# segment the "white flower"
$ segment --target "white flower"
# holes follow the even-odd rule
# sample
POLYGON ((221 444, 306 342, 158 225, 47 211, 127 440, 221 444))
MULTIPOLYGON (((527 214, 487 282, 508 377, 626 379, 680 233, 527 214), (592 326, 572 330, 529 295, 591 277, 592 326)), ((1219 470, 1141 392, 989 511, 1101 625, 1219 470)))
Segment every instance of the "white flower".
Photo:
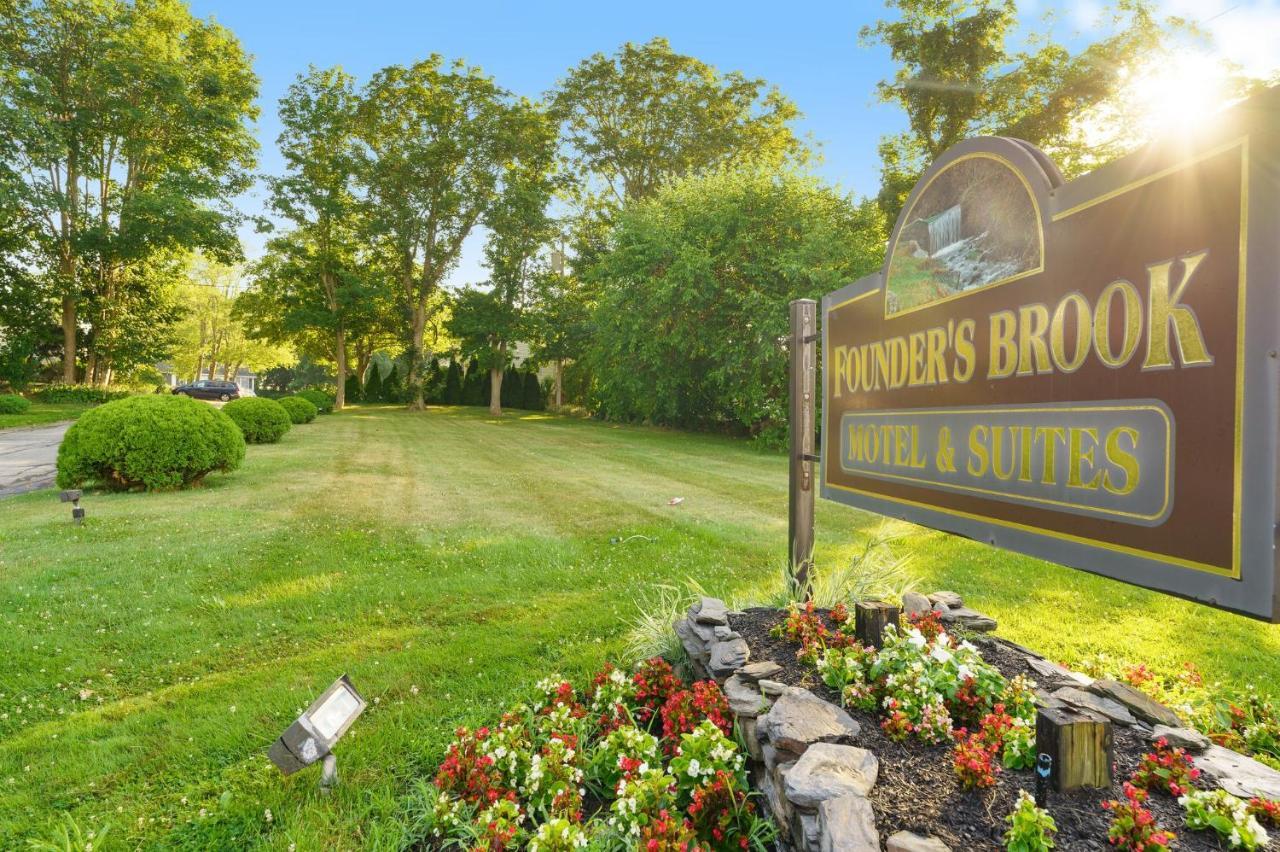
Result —
POLYGON ((700 772, 700 765, 698 760, 695 758, 690 761, 687 773, 690 777, 697 777, 700 772))

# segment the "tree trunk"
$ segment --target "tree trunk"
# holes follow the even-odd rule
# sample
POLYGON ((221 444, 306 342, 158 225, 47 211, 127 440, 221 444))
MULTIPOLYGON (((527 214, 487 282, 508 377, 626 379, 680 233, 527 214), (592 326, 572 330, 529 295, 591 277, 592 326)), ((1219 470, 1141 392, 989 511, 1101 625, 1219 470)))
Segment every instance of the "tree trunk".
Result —
POLYGON ((203 367, 204 359, 204 355, 202 351, 198 355, 194 371, 194 374, 191 380, 193 382, 199 380, 200 373, 203 367))
POLYGON ((345 404, 345 387, 347 371, 347 361, 345 331, 344 324, 340 320, 337 325, 336 339, 337 384, 334 407, 335 411, 341 410, 345 404))
POLYGON ((557 359, 556 364, 554 388, 554 409, 558 410, 563 407, 563 359, 557 359))
POLYGON ((489 407, 489 413, 494 416, 502 416, 501 399, 501 389, 504 373, 506 350, 505 340, 494 347, 495 359, 495 366, 490 368, 490 385, 491 389, 489 407))
POLYGON ((72 296, 63 296, 62 324, 64 344, 63 381, 67 384, 76 384, 76 357, 77 335, 76 302, 72 296))
POLYGON ((422 384, 422 372, 423 350, 426 319, 426 313, 425 304, 419 303, 413 308, 409 380, 411 397, 409 404, 409 410, 422 411, 425 407, 422 384))

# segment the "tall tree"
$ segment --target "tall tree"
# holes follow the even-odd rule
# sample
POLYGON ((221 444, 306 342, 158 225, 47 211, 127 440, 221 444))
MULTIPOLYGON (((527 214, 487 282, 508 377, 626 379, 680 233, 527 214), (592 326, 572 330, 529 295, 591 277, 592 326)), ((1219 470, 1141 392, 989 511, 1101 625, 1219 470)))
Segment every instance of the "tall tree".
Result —
MULTIPOLYGON (((0 30, 3 52, 16 71, 6 76, 0 102, 18 119, 10 123, 24 198, 39 249, 41 265, 62 301, 63 380, 75 381, 81 307, 95 301, 93 337, 104 341, 112 339, 111 325, 127 320, 130 304, 148 284, 147 264, 160 253, 199 247, 228 260, 239 255, 234 227, 239 217, 228 199, 249 186, 256 147, 251 131, 257 82, 247 57, 232 34, 212 21, 196 19, 181 0, 17 0, 0 30)), ((115 367, 109 353, 89 353, 98 380, 108 383, 115 367)))
POLYGON ((506 94, 478 69, 456 62, 447 65, 439 55, 409 66, 391 66, 376 73, 366 88, 359 118, 366 151, 363 176, 371 207, 377 250, 395 282, 400 301, 409 321, 409 367, 407 390, 411 407, 419 411, 425 406, 422 383, 426 334, 444 277, 457 265, 463 243, 489 206, 499 186, 502 170, 514 154, 508 126, 506 94))
POLYGON ((591 336, 592 306, 587 289, 577 274, 566 269, 562 251, 553 253, 551 267, 535 278, 532 305, 528 315, 528 335, 539 361, 554 365, 555 371, 552 397, 553 407, 558 408, 564 405, 564 364, 581 356, 591 336))
POLYGON ((552 95, 552 102, 561 120, 572 166, 586 192, 614 208, 627 201, 650 197, 664 181, 729 163, 773 166, 807 156, 790 125, 800 115, 795 105, 763 80, 749 78, 737 71, 723 73, 693 57, 676 53, 665 38, 656 38, 642 45, 627 42, 614 55, 593 54, 571 70, 552 95))
MULTIPOLYGON (((287 168, 284 176, 271 179, 271 208, 306 233, 307 254, 305 264, 316 299, 295 299, 294 307, 307 311, 306 321, 332 335, 337 377, 335 410, 344 407, 348 365, 347 336, 353 325, 351 316, 374 298, 370 290, 377 279, 363 275, 356 268, 363 208, 356 194, 359 143, 356 120, 358 104, 353 78, 338 68, 320 69, 312 67, 292 84, 278 106, 283 129, 277 140, 287 168)), ((298 240, 276 243, 277 248, 298 247, 298 240)))
POLYGON ((517 154, 504 170, 500 191, 483 218, 490 234, 484 252, 490 273, 489 290, 468 289, 460 293, 454 305, 450 329, 461 342, 465 354, 474 355, 490 376, 489 411, 496 416, 502 415, 504 373, 510 362, 510 347, 528 333, 527 311, 532 298, 533 285, 540 271, 540 260, 557 229, 547 210, 557 184, 555 170, 557 134, 555 125, 542 110, 524 101, 512 107, 507 118, 517 154))
POLYGON ((1018 19, 1015 0, 885 0, 898 15, 861 29, 863 42, 885 44, 899 70, 877 87, 882 101, 899 104, 907 114, 909 130, 881 139, 882 183, 878 203, 892 224, 912 187, 925 168, 955 143, 974 135, 1005 135, 1021 138, 1056 154, 1068 175, 1097 165, 1072 132, 1073 123, 1085 112, 1115 96, 1132 70, 1149 59, 1171 29, 1184 26, 1178 19, 1159 20, 1146 0, 1122 0, 1115 6, 1114 34, 1091 44, 1076 53, 1044 36, 1031 38, 1027 49, 1016 51, 1008 47, 1018 19))

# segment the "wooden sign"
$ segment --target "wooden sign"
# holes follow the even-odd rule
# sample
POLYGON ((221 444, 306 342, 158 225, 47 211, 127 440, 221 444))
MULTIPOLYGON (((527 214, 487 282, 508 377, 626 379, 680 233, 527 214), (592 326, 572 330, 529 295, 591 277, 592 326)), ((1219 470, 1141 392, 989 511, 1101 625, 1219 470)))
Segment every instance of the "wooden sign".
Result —
POLYGON ((1280 620, 1277 557, 1277 351, 1280 347, 1280 92, 1272 90, 1211 119, 1193 136, 1170 137, 1068 184, 1045 154, 1018 139, 980 138, 957 144, 925 173, 908 198, 895 227, 882 270, 823 298, 821 496, 1263 619, 1280 620))

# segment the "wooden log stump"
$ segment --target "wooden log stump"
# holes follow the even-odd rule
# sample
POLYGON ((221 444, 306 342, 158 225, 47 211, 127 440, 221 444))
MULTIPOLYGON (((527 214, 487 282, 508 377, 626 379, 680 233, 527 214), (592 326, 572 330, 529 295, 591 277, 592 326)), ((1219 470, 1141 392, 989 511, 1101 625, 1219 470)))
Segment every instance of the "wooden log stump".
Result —
POLYGON ((1052 707, 1039 709, 1036 722, 1036 752, 1050 755, 1053 761, 1050 782, 1056 791, 1067 791, 1083 787, 1109 788, 1112 782, 1113 744, 1112 723, 1105 718, 1066 707, 1052 707))
POLYGON ((901 612, 899 607, 880 601, 863 601, 855 603, 855 636, 865 646, 873 646, 878 649, 883 648, 883 633, 886 626, 892 625, 897 626, 901 612))

